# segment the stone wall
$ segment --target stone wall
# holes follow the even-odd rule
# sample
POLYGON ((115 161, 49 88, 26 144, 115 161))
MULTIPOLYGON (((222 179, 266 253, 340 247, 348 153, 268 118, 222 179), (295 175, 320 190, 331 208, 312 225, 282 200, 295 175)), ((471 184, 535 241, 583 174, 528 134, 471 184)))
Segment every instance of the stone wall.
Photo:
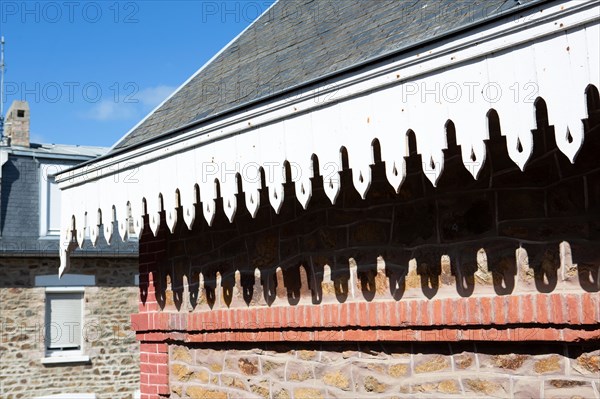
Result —
POLYGON ((43 365, 40 360, 44 357, 45 288, 34 286, 34 277, 40 275, 56 275, 59 266, 57 257, 1 257, 0 262, 0 399, 31 398, 42 395, 65 393, 95 393, 99 399, 132 399, 134 391, 139 390, 139 346, 131 329, 129 317, 137 308, 138 290, 133 278, 137 272, 137 258, 113 258, 73 257, 70 273, 96 275, 96 286, 85 288, 84 325, 84 353, 90 356, 90 362, 86 364, 77 363, 73 364, 43 365))
POLYGON ((169 353, 171 398, 244 398, 287 399, 362 398, 454 397, 545 398, 596 398, 600 393, 600 351, 589 345, 530 345, 526 348, 518 344, 507 346, 485 343, 472 344, 467 343, 455 344, 349 343, 334 345, 327 343, 300 344, 289 342, 285 344, 257 345, 170 346, 169 353))

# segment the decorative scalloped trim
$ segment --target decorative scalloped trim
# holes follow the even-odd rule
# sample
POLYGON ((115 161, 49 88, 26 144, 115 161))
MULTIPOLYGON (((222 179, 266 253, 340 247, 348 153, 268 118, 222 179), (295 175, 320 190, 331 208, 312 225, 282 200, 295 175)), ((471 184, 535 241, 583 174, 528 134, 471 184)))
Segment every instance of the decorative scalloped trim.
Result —
MULTIPOLYGON (((268 188, 270 204, 277 213, 284 201, 285 165, 290 169, 298 200, 305 209, 311 200, 313 176, 322 175, 325 192, 333 204, 340 190, 339 172, 343 169, 341 152, 346 150, 354 186, 364 199, 371 183, 371 166, 374 162, 373 141, 378 140, 381 150, 381 160, 385 162, 387 180, 398 191, 405 176, 405 158, 408 154, 407 131, 415 132, 417 149, 423 160, 423 171, 434 186, 443 172, 444 162, 443 150, 447 148, 445 129, 448 119, 456 126, 456 141, 461 147, 464 165, 476 178, 485 160, 485 142, 488 138, 487 117, 490 108, 499 114, 502 135, 506 137, 508 154, 523 171, 533 150, 532 129, 536 128, 534 101, 541 96, 547 105, 550 124, 555 126, 557 147, 573 162, 583 142, 583 118, 587 117, 585 93, 589 84, 600 87, 600 30, 597 20, 567 32, 561 32, 456 65, 340 101, 328 103, 256 128, 249 121, 247 131, 172 154, 165 148, 165 156, 141 164, 129 163, 117 174, 97 173, 98 179, 66 188, 62 206, 62 227, 61 273, 68 269, 68 257, 74 238, 81 247, 88 235, 94 245, 97 241, 100 224, 104 225, 104 236, 110 244, 114 236, 113 222, 117 222, 119 237, 126 240, 132 215, 135 233, 139 236, 143 227, 143 215, 148 214, 150 228, 156 234, 160 226, 160 212, 165 210, 167 227, 172 231, 179 222, 191 227, 197 217, 196 206, 198 196, 203 215, 209 225, 214 221, 217 199, 221 197, 226 215, 231 222, 238 211, 236 196, 240 186, 245 196, 247 209, 253 217, 259 209, 259 189, 268 188), (183 207, 184 221, 177 220, 177 206, 183 207), (320 170, 313 170, 315 156, 320 170), (98 215, 94 223, 89 215, 98 215)), ((396 76, 403 76, 404 68, 396 76)))

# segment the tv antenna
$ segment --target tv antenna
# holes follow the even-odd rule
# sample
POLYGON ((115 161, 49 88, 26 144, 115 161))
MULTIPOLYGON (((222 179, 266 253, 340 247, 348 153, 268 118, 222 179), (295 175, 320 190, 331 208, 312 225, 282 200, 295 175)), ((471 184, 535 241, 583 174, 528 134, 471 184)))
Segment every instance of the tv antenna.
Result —
POLYGON ((4 36, 1 36, 0 39, 0 141, 4 140, 4 75, 5 71, 4 52, 4 45, 5 43, 4 36))

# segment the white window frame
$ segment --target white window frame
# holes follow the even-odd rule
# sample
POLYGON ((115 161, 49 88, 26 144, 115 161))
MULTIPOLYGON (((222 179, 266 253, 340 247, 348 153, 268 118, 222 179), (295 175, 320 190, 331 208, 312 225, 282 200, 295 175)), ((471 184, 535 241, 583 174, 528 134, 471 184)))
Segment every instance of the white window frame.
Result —
POLYGON ((68 166, 63 164, 47 163, 40 163, 40 191, 39 200, 40 208, 39 212, 40 218, 40 238, 57 238, 60 234, 60 228, 50 230, 49 221, 49 199, 50 191, 49 189, 50 179, 54 179, 53 175, 63 170, 68 166))
MULTIPOLYGON (((48 348, 47 338, 45 334, 43 338, 44 352, 44 358, 40 359, 42 364, 88 363, 90 358, 85 352, 84 328, 85 306, 85 286, 95 286, 95 276, 89 275, 67 274, 60 278, 55 274, 53 275, 41 275, 35 277, 35 286, 40 287, 45 287, 45 293, 74 293, 81 294, 81 309, 80 330, 81 336, 79 349, 65 350, 53 350, 48 348)), ((47 329, 50 321, 46 306, 45 311, 44 322, 47 329)))

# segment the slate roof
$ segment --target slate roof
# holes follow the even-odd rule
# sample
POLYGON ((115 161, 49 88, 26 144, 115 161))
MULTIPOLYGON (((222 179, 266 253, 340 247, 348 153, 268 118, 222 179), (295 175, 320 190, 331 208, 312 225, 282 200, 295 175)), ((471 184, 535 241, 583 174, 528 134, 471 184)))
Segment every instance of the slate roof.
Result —
POLYGON ((2 147, 13 153, 31 154, 32 156, 54 158, 63 155, 70 158, 77 159, 86 159, 98 157, 108 152, 109 148, 105 147, 79 145, 39 143, 30 143, 30 147, 2 147))
POLYGON ((167 132, 226 112, 365 62, 407 49, 460 29, 515 11, 524 3, 535 4, 540 0, 291 0, 280 0, 193 77, 189 82, 115 145, 113 152, 164 136, 167 132))
MULTIPOLYGON (((40 237, 40 203, 41 199, 40 180, 40 163, 44 162, 72 167, 83 161, 87 161, 106 153, 109 148, 103 147, 57 144, 43 144, 31 143, 30 147, 10 146, 0 146, 0 150, 9 154, 2 167, 0 182, 0 256, 31 256, 56 257, 60 247, 59 236, 40 237)), ((83 249, 77 252, 77 256, 111 256, 137 256, 138 250, 138 241, 130 241, 124 242, 117 238, 113 239, 113 244, 109 246, 104 238, 100 237, 97 247, 93 247, 88 239, 85 243, 83 249)))

